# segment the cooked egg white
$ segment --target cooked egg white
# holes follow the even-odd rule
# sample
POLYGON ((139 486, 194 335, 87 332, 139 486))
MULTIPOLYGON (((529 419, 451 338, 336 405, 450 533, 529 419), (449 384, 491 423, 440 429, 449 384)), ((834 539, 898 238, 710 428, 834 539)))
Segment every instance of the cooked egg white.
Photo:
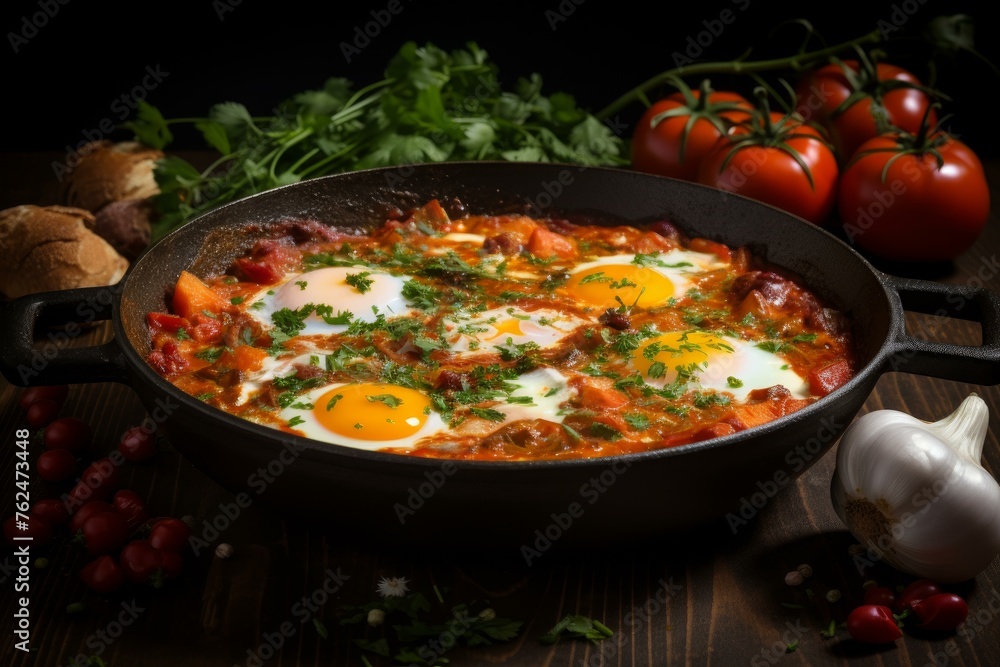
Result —
POLYGON ((679 297, 692 287, 691 276, 725 266, 715 255, 678 249, 669 252, 643 255, 612 255, 579 265, 572 269, 569 279, 562 288, 581 303, 598 308, 618 307, 622 304, 647 308, 663 305, 672 297, 679 297))
MULTIPOLYGON (((354 319, 372 323, 380 313, 388 317, 410 314, 411 310, 406 304, 402 291, 407 277, 396 276, 363 267, 327 267, 303 273, 290 275, 280 284, 261 291, 247 301, 247 313, 269 328, 273 326, 272 315, 283 308, 297 310, 309 304, 330 306, 332 311, 329 317, 336 317, 339 313, 350 312, 354 319), (354 280, 359 283, 353 286, 347 280, 354 280)), ((347 329, 348 324, 331 324, 314 312, 307 317, 301 335, 341 333, 347 329)))
POLYGON ((571 399, 575 392, 569 386, 566 377, 556 369, 543 367, 521 375, 510 383, 518 387, 510 393, 510 398, 493 407, 505 415, 505 422, 533 419, 542 419, 561 424, 565 417, 561 413, 561 405, 571 399))
POLYGON ((497 352, 496 348, 533 343, 542 348, 552 347, 585 322, 581 319, 552 309, 541 309, 528 312, 511 307, 490 310, 467 317, 453 316, 444 319, 445 339, 452 353, 463 356, 497 352))
POLYGON ((806 398, 810 396, 808 383, 791 369, 783 358, 776 354, 757 347, 754 342, 697 331, 687 332, 671 332, 647 339, 632 354, 630 363, 642 376, 645 382, 654 386, 662 387, 676 381, 679 367, 682 373, 690 372, 692 388, 712 389, 731 394, 736 402, 745 402, 750 391, 782 384, 795 398, 806 398))
POLYGON ((317 388, 304 393, 293 403, 280 412, 280 418, 303 435, 316 440, 373 451, 388 447, 411 449, 422 439, 448 429, 439 414, 431 410, 431 399, 421 391, 396 385, 381 383, 339 383, 317 388))

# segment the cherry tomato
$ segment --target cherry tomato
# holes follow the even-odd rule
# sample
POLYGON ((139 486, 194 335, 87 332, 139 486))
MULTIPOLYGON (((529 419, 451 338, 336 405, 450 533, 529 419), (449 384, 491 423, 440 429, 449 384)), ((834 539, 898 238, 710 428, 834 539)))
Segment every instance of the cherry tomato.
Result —
POLYGON ((906 586, 902 592, 897 596, 894 608, 897 612, 902 612, 910 608, 913 603, 923 599, 943 592, 937 583, 929 579, 919 579, 906 586))
POLYGON ((183 560, 178 552, 163 551, 154 547, 146 540, 136 540, 129 543, 123 548, 119 559, 127 580, 133 583, 152 585, 157 588, 161 587, 166 580, 176 578, 181 572, 183 565, 183 560))
POLYGON ((910 606, 912 613, 918 620, 917 627, 922 629, 936 631, 953 631, 967 618, 969 610, 967 604, 960 596, 950 593, 938 593, 913 602, 910 606))
POLYGON ((22 410, 27 411, 31 405, 40 400, 51 400, 61 405, 65 402, 69 392, 69 387, 65 385, 54 385, 52 386, 45 386, 31 387, 24 390, 21 394, 19 400, 19 406, 22 410))
POLYGON ((805 124, 796 116, 777 113, 759 113, 751 125, 739 125, 728 135, 721 137, 702 163, 698 180, 702 183, 768 203, 817 224, 824 223, 835 203, 838 168, 835 155, 817 130, 805 124))
POLYGON ((852 610, 847 619, 847 628, 850 635, 853 639, 866 643, 879 644, 891 643, 903 636, 902 632, 893 616, 891 609, 882 605, 864 604, 852 610))
POLYGON ((849 161, 862 143, 894 127, 910 132, 916 132, 931 102, 929 95, 915 86, 921 86, 919 79, 907 70, 887 63, 870 64, 852 60, 842 61, 847 70, 839 64, 829 64, 814 71, 802 79, 797 88, 797 109, 810 120, 818 122, 829 131, 831 141, 842 161, 849 161), (877 113, 885 119, 881 127, 876 119, 877 113))
POLYGON ((156 453, 156 438, 155 434, 140 426, 129 428, 123 435, 119 444, 118 449, 126 460, 135 462, 147 460, 153 457, 156 453))
POLYGON ((748 119, 747 111, 752 107, 747 100, 736 92, 710 91, 706 94, 707 84, 702 90, 683 90, 656 102, 648 108, 641 118, 632 139, 632 167, 639 171, 692 181, 697 180, 700 165, 719 137, 727 133, 729 124, 748 119))
POLYGON ((72 533, 76 534, 87 520, 95 514, 112 511, 116 511, 113 505, 105 501, 95 500, 84 504, 73 513, 69 524, 69 528, 72 533))
POLYGON ((61 404, 51 399, 40 399, 31 404, 26 411, 25 421, 29 427, 35 429, 45 427, 56 419, 61 409, 61 404))
POLYGON ((990 195, 982 163, 968 146, 947 134, 937 133, 928 137, 895 134, 878 137, 865 142, 845 169, 841 179, 839 198, 839 210, 846 236, 858 246, 885 260, 915 262, 952 260, 967 250, 984 230, 990 211, 990 195))
POLYGON ((145 540, 135 540, 125 545, 121 552, 119 559, 126 579, 132 583, 149 584, 150 580, 161 568, 162 559, 159 551, 154 548, 145 540))
POLYGON ((128 530, 125 517, 116 511, 107 511, 94 514, 81 524, 80 530, 86 550, 92 555, 100 555, 107 554, 120 548, 125 542, 128 536, 128 530))
POLYGON ((894 591, 887 587, 877 586, 866 589, 864 594, 863 603, 867 605, 878 605, 893 608, 896 599, 894 591))
POLYGON ((70 494, 75 499, 80 498, 84 500, 93 499, 108 500, 120 486, 119 468, 107 457, 96 460, 82 472, 79 481, 70 494))
POLYGON ((53 482, 58 482, 71 479, 76 475, 78 466, 75 456, 69 449, 52 449, 44 451, 40 454, 36 464, 36 469, 42 480, 53 482))
POLYGON ((29 513, 22 518, 15 516, 10 517, 4 524, 4 533, 8 542, 13 545, 22 545, 44 546, 50 542, 53 535, 52 527, 45 519, 37 515, 29 513), (30 541, 23 538, 31 538, 30 541))
POLYGON ((37 502, 31 507, 31 513, 45 520, 49 525, 54 527, 62 525, 68 522, 70 518, 69 510, 61 500, 52 498, 54 499, 44 499, 37 502))
POLYGON ((43 440, 46 447, 52 449, 67 449, 74 452, 79 452, 88 448, 93 436, 91 427, 84 421, 74 417, 62 417, 49 424, 44 431, 43 440))
POLYGON ((187 547, 191 531, 187 524, 182 520, 174 518, 160 519, 153 525, 148 539, 152 547, 166 551, 183 552, 187 547))
POLYGON ((115 509, 125 517, 127 526, 130 533, 136 529, 146 521, 148 517, 144 502, 138 494, 130 490, 121 490, 116 493, 112 503, 115 509))
POLYGON ((99 593, 108 594, 120 588, 125 583, 125 574, 117 560, 112 555, 102 555, 82 568, 80 573, 81 579, 87 587, 99 593))

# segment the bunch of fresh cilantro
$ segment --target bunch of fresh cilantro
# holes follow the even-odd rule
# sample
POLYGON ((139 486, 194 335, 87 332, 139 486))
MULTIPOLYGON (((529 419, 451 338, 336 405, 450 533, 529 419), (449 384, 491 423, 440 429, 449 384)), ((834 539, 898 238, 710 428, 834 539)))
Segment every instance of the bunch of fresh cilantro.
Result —
POLYGON ((623 139, 564 93, 542 94, 542 81, 538 73, 519 79, 513 90, 503 90, 498 79, 498 68, 474 42, 450 53, 431 44, 421 46, 408 41, 389 62, 384 79, 358 89, 345 78, 330 78, 321 89, 302 92, 276 106, 271 116, 253 116, 243 104, 225 101, 212 107, 205 118, 165 119, 153 105, 142 104, 135 119, 126 124, 141 143, 164 149, 172 140, 171 125, 193 124, 221 156, 203 171, 172 154, 159 161, 154 175, 162 193, 154 201, 159 216, 154 228, 154 240, 194 217, 227 202, 268 189, 327 174, 388 165, 466 160, 546 161, 598 166, 627 165, 623 139))

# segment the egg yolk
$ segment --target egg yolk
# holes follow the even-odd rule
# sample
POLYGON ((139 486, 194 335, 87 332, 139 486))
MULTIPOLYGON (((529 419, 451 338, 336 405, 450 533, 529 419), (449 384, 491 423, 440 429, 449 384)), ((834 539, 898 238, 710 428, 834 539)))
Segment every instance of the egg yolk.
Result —
POLYGON ((415 390, 395 385, 374 383, 360 383, 336 387, 323 394, 314 404, 313 413, 320 424, 333 433, 357 439, 375 441, 388 441, 410 437, 419 431, 426 421, 431 403, 425 395, 415 390))
POLYGON ((702 370, 710 363, 730 360, 735 348, 723 338, 702 332, 670 332, 647 340, 632 353, 632 364, 644 377, 661 378, 669 383, 674 381, 678 374, 677 367, 695 372, 702 370))
POLYGON ((647 308, 662 305, 674 294, 674 286, 671 280, 651 268, 629 265, 610 264, 573 274, 564 286, 577 299, 601 308, 614 307, 622 304, 647 308))
POLYGON ((485 341, 491 341, 504 335, 523 336, 524 334, 521 329, 521 320, 512 318, 493 324, 496 331, 495 335, 482 339, 485 341))

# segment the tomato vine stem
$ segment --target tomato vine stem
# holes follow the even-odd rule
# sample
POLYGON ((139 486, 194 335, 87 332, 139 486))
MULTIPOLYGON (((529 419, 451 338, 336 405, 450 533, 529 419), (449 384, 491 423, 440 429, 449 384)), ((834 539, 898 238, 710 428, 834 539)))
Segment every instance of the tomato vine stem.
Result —
POLYGON ((815 65, 831 56, 863 44, 883 42, 884 36, 879 28, 857 38, 810 52, 801 52, 791 56, 753 61, 736 60, 699 63, 679 67, 659 73, 624 94, 599 111, 594 115, 600 119, 605 119, 620 111, 634 101, 641 101, 652 89, 670 82, 673 78, 711 74, 743 74, 782 69, 803 70, 815 65))

